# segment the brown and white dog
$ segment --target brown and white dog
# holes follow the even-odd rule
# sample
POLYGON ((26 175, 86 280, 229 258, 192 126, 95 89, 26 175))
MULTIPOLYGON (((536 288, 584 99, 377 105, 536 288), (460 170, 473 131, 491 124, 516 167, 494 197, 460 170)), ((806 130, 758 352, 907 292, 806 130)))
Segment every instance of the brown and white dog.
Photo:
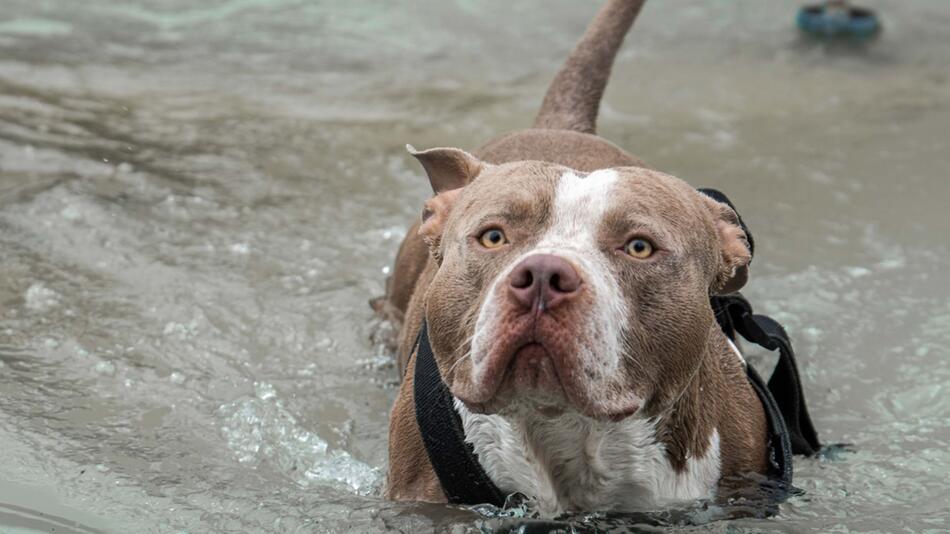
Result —
POLYGON ((413 389, 413 342, 425 318, 437 365, 454 398, 466 435, 486 473, 500 490, 532 497, 545 516, 573 510, 630 510, 716 495, 743 474, 766 470, 766 421, 761 404, 747 380, 740 354, 716 324, 709 296, 736 290, 745 283, 751 253, 735 213, 677 178, 648 168, 640 160, 594 134, 596 115, 615 55, 641 7, 643 0, 608 0, 551 84, 534 128, 505 135, 470 153, 455 148, 409 149, 426 171, 435 194, 401 246, 385 299, 376 307, 400 325, 399 360, 403 381, 391 415, 388 498, 445 503, 446 498, 429 461, 415 417, 413 389))

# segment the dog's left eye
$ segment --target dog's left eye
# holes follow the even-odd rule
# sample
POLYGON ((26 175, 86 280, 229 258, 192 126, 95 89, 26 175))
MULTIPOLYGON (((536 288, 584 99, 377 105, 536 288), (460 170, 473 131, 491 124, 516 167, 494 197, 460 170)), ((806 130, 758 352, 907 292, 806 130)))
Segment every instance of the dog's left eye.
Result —
POLYGON ((490 249, 494 249, 499 247, 508 243, 508 241, 503 231, 499 229, 489 229, 482 233, 478 240, 483 247, 490 249))
POLYGON ((624 249, 627 254, 638 259, 645 259, 650 257, 654 251, 654 247, 650 241, 642 238, 634 238, 627 242, 624 249))

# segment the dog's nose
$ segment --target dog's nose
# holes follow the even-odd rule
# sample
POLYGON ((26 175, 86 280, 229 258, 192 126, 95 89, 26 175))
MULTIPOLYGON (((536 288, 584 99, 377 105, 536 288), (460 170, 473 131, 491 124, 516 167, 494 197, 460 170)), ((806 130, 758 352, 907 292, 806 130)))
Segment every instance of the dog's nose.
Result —
POLYGON ((553 308, 577 294, 582 284, 582 280, 573 266, 566 260, 558 256, 550 254, 536 254, 528 257, 515 267, 509 276, 509 291, 516 301, 527 309, 542 311, 553 308))

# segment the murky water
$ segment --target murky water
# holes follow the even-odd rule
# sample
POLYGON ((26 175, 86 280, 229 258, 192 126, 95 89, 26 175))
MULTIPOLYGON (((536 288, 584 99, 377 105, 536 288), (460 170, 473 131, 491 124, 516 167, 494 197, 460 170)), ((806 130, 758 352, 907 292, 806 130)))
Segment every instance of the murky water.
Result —
MULTIPOLYGON (((529 124, 547 82, 597 7, 597 2, 427 0, 330 2, 295 0, 136 1, 1 0, 0 21, 0 531, 114 532, 365 531, 487 528, 501 525, 469 511, 382 502, 378 495, 386 460, 387 414, 397 379, 366 301, 378 294, 405 226, 418 212, 428 187, 402 145, 474 147, 496 134, 529 124)), ((883 15, 885 33, 869 46, 819 45, 800 38, 791 25, 798 2, 697 2, 665 0, 648 4, 617 65, 600 120, 601 132, 662 170, 729 193, 756 234, 757 255, 748 294, 759 308, 786 322, 801 356, 813 417, 826 442, 852 442, 854 451, 823 460, 797 460, 795 481, 806 493, 783 504, 779 518, 713 522, 693 529, 719 531, 774 529, 798 532, 943 531, 950 527, 950 348, 950 144, 950 6, 944 0, 866 0, 883 15)))

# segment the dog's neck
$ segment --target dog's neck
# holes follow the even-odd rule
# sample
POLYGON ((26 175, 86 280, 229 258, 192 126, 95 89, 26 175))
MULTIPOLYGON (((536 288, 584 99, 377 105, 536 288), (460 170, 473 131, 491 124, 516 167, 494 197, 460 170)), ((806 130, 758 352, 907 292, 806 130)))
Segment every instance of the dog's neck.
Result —
POLYGON ((650 416, 634 416, 619 422, 596 421, 575 413, 568 413, 555 417, 544 417, 530 409, 519 410, 507 415, 484 415, 470 413, 459 400, 456 405, 461 415, 467 439, 473 445, 483 467, 499 488, 508 493, 519 492, 536 499, 539 511, 546 516, 570 510, 650 508, 671 502, 714 496, 724 459, 720 455, 721 421, 726 414, 722 409, 729 404, 729 388, 741 367, 741 358, 716 326, 717 332, 712 333, 699 369, 670 407, 650 416))
POLYGON ((652 410, 648 407, 646 416, 656 420, 656 438, 662 443, 671 466, 678 471, 686 470, 688 458, 702 457, 706 452, 712 433, 722 427, 721 423, 724 417, 732 417, 739 403, 735 402, 735 392, 738 386, 745 386, 744 360, 736 347, 723 333, 715 322, 712 327, 699 365, 683 388, 674 392, 669 404, 652 410))

